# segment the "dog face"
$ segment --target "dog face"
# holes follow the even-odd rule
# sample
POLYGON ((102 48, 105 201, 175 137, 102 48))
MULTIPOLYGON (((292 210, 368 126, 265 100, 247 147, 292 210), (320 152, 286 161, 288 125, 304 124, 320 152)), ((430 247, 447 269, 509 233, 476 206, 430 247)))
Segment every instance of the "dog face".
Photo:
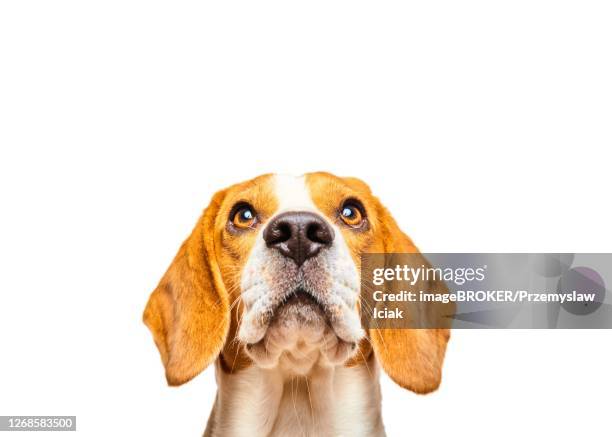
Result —
POLYGON ((410 239, 401 232, 388 212, 362 181, 352 178, 341 178, 325 173, 315 173, 297 177, 265 175, 217 192, 146 305, 144 320, 152 332, 166 368, 166 376, 171 385, 181 384, 192 378, 219 356, 223 371, 234 372, 251 365, 270 368, 276 367, 293 375, 306 375, 316 362, 331 366, 358 364, 374 352, 382 366, 397 383, 414 391, 427 392, 437 388, 448 334, 445 329, 370 329, 367 333, 362 329, 359 269, 359 254, 393 252, 418 253, 410 239))
MULTIPOLYGON (((263 367, 273 367, 281 364, 286 371, 306 374, 322 353, 324 359, 331 364, 340 364, 357 352, 357 345, 364 336, 360 323, 359 302, 359 277, 356 260, 357 250, 352 254, 343 233, 357 233, 362 240, 369 229, 364 206, 356 197, 357 192, 346 190, 340 192, 332 183, 333 179, 328 179, 328 199, 336 203, 335 207, 324 212, 310 197, 309 177, 298 178, 275 176, 272 181, 278 206, 275 212, 253 232, 258 233, 240 278, 241 299, 244 304, 244 311, 238 332, 238 340, 246 345, 246 351, 254 362, 263 367)), ((256 206, 250 205, 242 210, 252 217, 257 217, 256 206)), ((257 218, 253 222, 257 228, 257 218)))

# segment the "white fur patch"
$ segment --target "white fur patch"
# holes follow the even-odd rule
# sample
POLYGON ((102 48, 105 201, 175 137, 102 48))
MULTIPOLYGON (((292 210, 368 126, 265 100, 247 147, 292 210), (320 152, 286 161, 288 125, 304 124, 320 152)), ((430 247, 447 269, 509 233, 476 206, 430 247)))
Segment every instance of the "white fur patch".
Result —
POLYGON ((304 176, 297 177, 288 175, 275 175, 274 179, 275 192, 279 205, 278 214, 289 211, 305 211, 318 212, 311 198, 304 176))
POLYGON ((365 364, 353 367, 339 367, 333 368, 316 366, 307 378, 301 377, 283 378, 282 373, 273 370, 251 367, 235 374, 228 374, 217 366, 218 396, 211 420, 213 425, 208 437, 243 437, 259 435, 273 437, 295 436, 304 437, 341 436, 348 437, 383 437, 385 433, 381 417, 381 400, 378 367, 374 359, 365 364))

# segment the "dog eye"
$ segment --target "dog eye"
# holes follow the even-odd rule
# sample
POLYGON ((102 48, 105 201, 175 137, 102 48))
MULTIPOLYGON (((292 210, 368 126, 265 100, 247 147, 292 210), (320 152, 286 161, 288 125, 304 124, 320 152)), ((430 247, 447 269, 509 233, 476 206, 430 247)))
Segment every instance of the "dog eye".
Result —
POLYGON ((238 205, 234 210, 231 216, 231 221, 233 225, 237 228, 242 229, 251 228, 255 225, 256 221, 256 214, 254 209, 250 205, 245 204, 241 205, 238 205))
POLYGON ((364 220, 364 216, 360 207, 355 203, 351 201, 345 202, 340 211, 340 217, 346 225, 353 227, 360 227, 364 220))

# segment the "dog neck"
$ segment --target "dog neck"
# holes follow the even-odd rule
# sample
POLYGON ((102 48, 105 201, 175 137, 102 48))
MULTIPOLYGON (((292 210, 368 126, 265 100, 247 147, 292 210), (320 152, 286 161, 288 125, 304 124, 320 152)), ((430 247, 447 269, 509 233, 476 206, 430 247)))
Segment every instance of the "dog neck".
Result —
POLYGON ((316 365, 307 376, 290 375, 279 368, 265 369, 254 365, 234 373, 227 373, 219 359, 216 364, 216 376, 218 387, 217 397, 205 432, 204 437, 281 436, 381 436, 385 435, 381 414, 381 398, 377 364, 373 355, 366 361, 353 367, 316 365))

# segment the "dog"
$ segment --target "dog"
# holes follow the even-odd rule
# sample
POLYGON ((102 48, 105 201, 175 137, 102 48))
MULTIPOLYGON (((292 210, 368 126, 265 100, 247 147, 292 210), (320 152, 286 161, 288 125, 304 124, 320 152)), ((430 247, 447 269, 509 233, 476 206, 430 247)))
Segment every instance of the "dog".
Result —
POLYGON ((264 175, 217 192, 150 297, 143 316, 159 350, 168 384, 174 386, 188 382, 214 361, 218 391, 204 436, 385 436, 381 414, 380 367, 397 384, 416 393, 428 393, 439 387, 443 360, 450 334, 448 329, 364 329, 361 322, 360 259, 361 253, 419 253, 412 241, 400 229, 392 216, 361 180, 319 172, 300 176, 264 175))

